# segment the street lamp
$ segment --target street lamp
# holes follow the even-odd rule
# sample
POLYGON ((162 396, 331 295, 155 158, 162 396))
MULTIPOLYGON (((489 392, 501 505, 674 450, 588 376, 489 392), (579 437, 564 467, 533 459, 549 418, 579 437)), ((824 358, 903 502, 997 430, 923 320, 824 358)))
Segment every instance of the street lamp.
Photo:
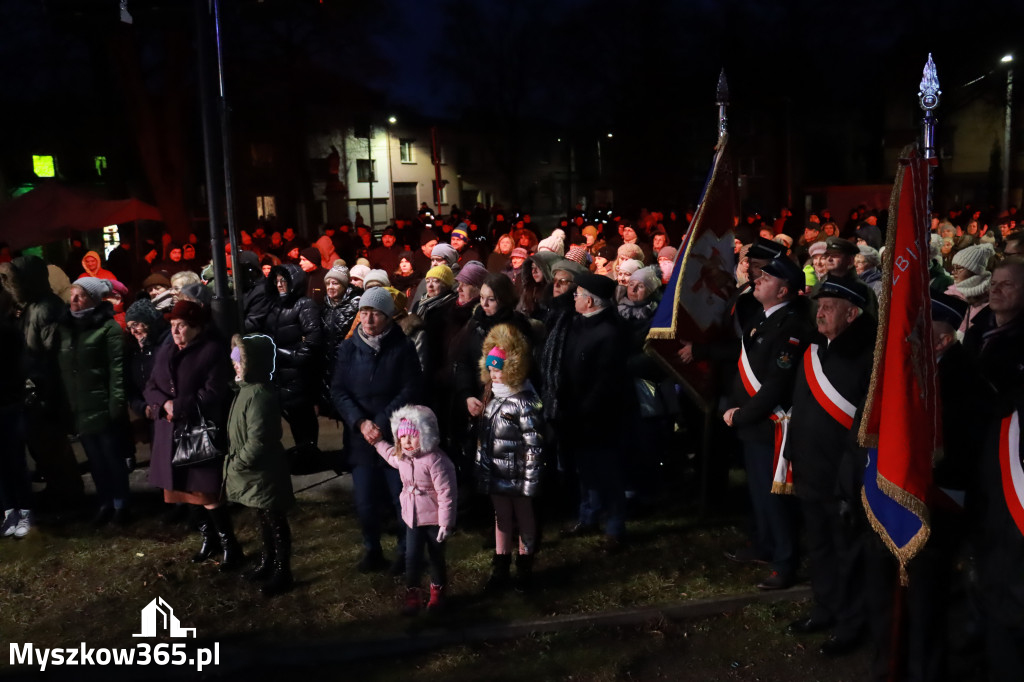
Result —
POLYGON ((1004 212, 1009 209, 1009 183, 1010 169, 1012 161, 1011 154, 1012 105, 1013 85, 1013 70, 1012 66, 1013 54, 1007 54, 1000 59, 1001 63, 1008 64, 1007 73, 1005 120, 1003 157, 1004 159, 1002 184, 1001 207, 1004 212))

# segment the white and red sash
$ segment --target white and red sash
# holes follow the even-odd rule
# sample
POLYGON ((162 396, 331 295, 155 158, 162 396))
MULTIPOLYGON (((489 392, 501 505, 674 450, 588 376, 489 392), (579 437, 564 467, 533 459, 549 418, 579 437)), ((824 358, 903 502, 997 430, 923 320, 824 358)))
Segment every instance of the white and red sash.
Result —
POLYGON ((1024 465, 1021 460, 1020 445, 1020 412, 1016 411, 1002 420, 1000 431, 999 450, 1000 468, 1003 491, 1007 506, 1014 521, 1020 532, 1024 535, 1024 465))
MULTIPOLYGON (((783 410, 781 406, 776 406, 770 418, 774 425, 773 472, 772 492, 779 494, 793 494, 793 481, 792 468, 788 459, 783 455, 788 432, 791 411, 783 410)), ((744 387, 749 396, 753 396, 761 389, 761 383, 757 378, 751 368, 744 343, 741 342, 741 354, 738 362, 739 374, 744 387)))
POLYGON ((842 396, 825 375, 817 352, 819 344, 809 344, 804 356, 804 363, 805 375, 809 386, 817 402, 826 412, 847 429, 852 428, 856 411, 856 407, 842 396))

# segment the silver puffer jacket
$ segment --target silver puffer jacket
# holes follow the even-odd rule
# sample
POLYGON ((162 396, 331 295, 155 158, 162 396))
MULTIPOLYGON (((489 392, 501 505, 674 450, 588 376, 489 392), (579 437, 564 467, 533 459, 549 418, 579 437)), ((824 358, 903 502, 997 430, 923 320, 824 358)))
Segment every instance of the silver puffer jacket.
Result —
POLYGON ((536 496, 539 492, 543 460, 543 411, 540 399, 533 390, 523 390, 506 398, 493 398, 486 406, 481 420, 476 458, 476 472, 478 488, 484 494, 512 495, 529 497, 536 496))

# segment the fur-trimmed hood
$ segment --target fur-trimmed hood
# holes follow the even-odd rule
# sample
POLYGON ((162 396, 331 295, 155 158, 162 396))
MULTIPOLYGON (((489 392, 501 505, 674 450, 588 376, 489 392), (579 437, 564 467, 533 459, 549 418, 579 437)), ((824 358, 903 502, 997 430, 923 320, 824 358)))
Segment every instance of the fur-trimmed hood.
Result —
POLYGON ((307 275, 297 264, 287 263, 272 267, 270 274, 267 278, 266 287, 267 296, 273 301, 280 301, 287 305, 306 295, 307 283, 307 275), (282 300, 277 289, 276 278, 279 274, 285 277, 289 285, 289 292, 282 300))
POLYGON ((39 301, 52 292, 49 282, 49 273, 45 262, 40 258, 33 256, 19 256, 6 263, 0 264, 0 278, 4 287, 13 297, 17 305, 22 306, 39 301))
POLYGON ((436 416, 430 408, 420 405, 409 404, 395 410, 390 417, 390 421, 393 435, 397 433, 401 421, 405 419, 412 423, 419 432, 420 438, 420 449, 421 453, 433 452, 439 448, 440 439, 436 416))
POLYGON ((275 370, 276 346, 269 336, 258 334, 254 334, 243 337, 236 333, 232 338, 231 347, 240 349, 241 357, 239 363, 242 369, 241 376, 244 383, 270 383, 275 370))
POLYGON ((504 384, 514 390, 521 388, 526 382, 529 376, 531 355, 529 342, 520 330, 512 325, 503 323, 494 326, 488 333, 484 340, 479 364, 481 380, 485 385, 490 382, 490 375, 486 365, 487 355, 496 345, 506 352, 506 356, 503 371, 504 384))

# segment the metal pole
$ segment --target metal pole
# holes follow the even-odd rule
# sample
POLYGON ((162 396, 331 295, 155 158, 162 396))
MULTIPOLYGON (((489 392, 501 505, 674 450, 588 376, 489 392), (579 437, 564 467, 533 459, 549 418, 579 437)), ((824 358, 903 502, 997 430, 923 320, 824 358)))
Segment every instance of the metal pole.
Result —
POLYGON ((437 126, 431 126, 433 159, 435 168, 435 196, 437 219, 442 215, 442 182, 440 166, 440 158, 438 141, 437 136, 437 126))
MULTIPOLYGON (((922 122, 922 133, 921 148, 924 159, 936 159, 935 136, 935 128, 938 120, 934 115, 934 109, 938 106, 941 93, 935 64, 930 53, 923 70, 923 74, 918 95, 920 106, 925 112, 922 122)), ((929 221, 933 212, 934 192, 934 179, 935 165, 929 165, 928 174, 927 208, 929 221)))
POLYGON ((1009 207, 1009 190, 1010 174, 1012 162, 1011 153, 1012 109, 1013 85, 1013 69, 1011 65, 1007 70, 1005 122, 1003 157, 1003 169, 1001 203, 1001 209, 1005 212, 1009 207))
POLYGON ((194 8, 196 21, 196 38, 199 78, 199 88, 206 188, 212 262, 214 273, 214 317, 221 329, 224 321, 219 315, 223 308, 223 302, 228 299, 228 290, 223 236, 220 226, 220 215, 218 199, 221 193, 219 176, 217 172, 214 149, 216 133, 212 119, 211 100, 212 84, 210 80, 209 50, 208 46, 209 28, 206 3, 202 0, 194 0, 194 8))
POLYGON ((374 165, 372 154, 372 124, 368 128, 367 146, 368 150, 369 180, 368 186, 369 190, 369 214, 370 222, 369 229, 372 236, 375 220, 374 212, 373 185, 375 180, 374 165))
POLYGON ((223 64, 219 0, 211 0, 214 17, 214 32, 218 74, 219 96, 219 105, 224 183, 224 198, 226 214, 228 239, 232 258, 232 277, 235 295, 234 302, 226 295, 224 299, 226 309, 233 307, 233 317, 225 312, 225 319, 234 318, 235 328, 240 332, 244 330, 243 313, 240 303, 244 289, 238 258, 239 251, 235 227, 236 223, 233 199, 233 177, 231 165, 231 139, 229 122, 230 110, 227 103, 226 96, 223 64))
POLYGON ((387 145, 387 161, 389 181, 389 199, 391 210, 391 223, 395 223, 396 217, 395 212, 394 195, 393 162, 391 148, 391 130, 390 125, 385 129, 387 145))

